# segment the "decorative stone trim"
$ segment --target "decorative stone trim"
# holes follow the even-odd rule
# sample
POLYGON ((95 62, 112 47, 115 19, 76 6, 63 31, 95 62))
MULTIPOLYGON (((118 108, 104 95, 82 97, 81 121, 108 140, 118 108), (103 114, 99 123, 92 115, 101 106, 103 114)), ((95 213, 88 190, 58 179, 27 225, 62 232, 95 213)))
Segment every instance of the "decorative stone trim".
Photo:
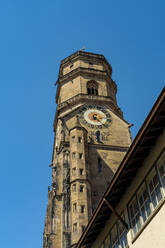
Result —
MULTIPOLYGON (((60 76, 59 75, 58 83, 60 83, 64 82, 69 79, 69 80, 74 77, 75 77, 75 73, 77 77, 77 73, 82 73, 84 75, 86 74, 84 73, 89 74, 94 73, 95 77, 103 79, 101 78, 103 78, 107 75, 109 78, 108 72, 106 71, 96 69, 92 68, 89 68, 79 67, 75 69, 64 75, 60 76)), ((93 79, 93 74, 92 77, 93 79)))
POLYGON ((89 95, 81 93, 71 98, 60 104, 58 104, 57 110, 60 110, 65 107, 68 106, 68 105, 78 101, 81 99, 88 100, 102 101, 111 102, 113 103, 113 105, 115 105, 114 102, 112 101, 114 101, 112 97, 101 96, 97 95, 98 96, 93 95, 89 95))
POLYGON ((113 111, 121 118, 123 119, 123 114, 120 108, 118 108, 112 97, 101 96, 97 96, 84 94, 79 94, 75 96, 62 103, 58 105, 57 110, 60 114, 60 112, 63 108, 68 107, 69 104, 71 104, 79 102, 79 101, 86 102, 86 100, 91 101, 89 100, 94 101, 101 102, 105 101, 105 104, 109 104, 112 110, 113 111))
POLYGON ((124 147, 116 146, 102 145, 88 143, 89 147, 91 146, 92 147, 97 147, 97 149, 108 150, 116 151, 123 152, 127 152, 129 148, 130 147, 124 147))

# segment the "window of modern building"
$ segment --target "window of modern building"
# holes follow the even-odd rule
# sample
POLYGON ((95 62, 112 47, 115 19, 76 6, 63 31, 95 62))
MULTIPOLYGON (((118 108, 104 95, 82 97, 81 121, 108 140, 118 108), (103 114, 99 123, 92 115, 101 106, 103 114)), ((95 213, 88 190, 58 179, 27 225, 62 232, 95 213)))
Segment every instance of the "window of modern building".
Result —
POLYGON ((84 186, 82 185, 80 185, 80 192, 83 192, 84 190, 84 186))
POLYGON ((159 182, 158 175, 155 168, 154 167, 150 173, 148 180, 148 184, 150 196, 151 197, 152 207, 155 209, 158 204, 162 198, 161 192, 160 190, 160 186, 159 182))
POLYGON ((150 204, 149 196, 145 182, 141 187, 138 194, 138 203, 139 201, 140 214, 142 218, 142 223, 144 223, 151 213, 150 204))
POLYGON ((82 175, 83 175, 83 169, 81 167, 79 170, 79 174, 82 175))
POLYGON ((73 212, 77 212, 77 203, 73 203, 73 212))
POLYGON ((82 143, 82 137, 78 137, 78 143, 82 143))
POLYGON ((81 153, 79 153, 79 159, 82 159, 83 158, 83 154, 81 153))
POLYGON ((77 223, 74 223, 73 226, 73 232, 77 232, 77 223))
POLYGON ((165 195, 164 193, 165 173, 165 154, 162 155, 162 156, 156 164, 149 173, 145 179, 142 183, 138 191, 134 196, 128 207, 130 219, 130 225, 132 229, 133 237, 138 232, 146 221, 150 216, 154 210, 159 204, 165 195))
POLYGON ((98 95, 98 86, 97 82, 96 82, 93 80, 92 80, 88 82, 87 85, 87 94, 90 95, 98 95))
MULTIPOLYGON (((121 221, 118 220, 113 226, 110 230, 108 234, 105 239, 101 245, 101 248, 126 248, 128 244, 127 239, 127 230, 121 221)), ((121 215, 124 221, 124 214, 121 215)))
POLYGON ((72 188, 73 192, 76 192, 76 184, 73 184, 72 188))
POLYGON ((165 191, 165 161, 161 164, 160 164, 159 168, 159 172, 162 185, 165 191))
POLYGON ((83 213, 85 212, 85 205, 81 205, 80 208, 80 212, 83 213))
POLYGON ((117 225, 115 224, 111 231, 111 247, 114 248, 119 247, 119 241, 117 229, 117 225))
MULTIPOLYGON (((127 230, 123 224, 123 223, 120 222, 122 221, 118 221, 117 226, 118 226, 118 230, 119 240, 121 248, 126 248, 128 244, 127 239, 127 230)), ((120 216, 124 219, 124 215, 120 216)))
POLYGON ((163 193, 165 193, 165 150, 158 161, 157 166, 158 164, 158 171, 160 178, 161 184, 163 189, 163 193))
POLYGON ((137 199, 135 196, 133 200, 132 201, 132 202, 129 207, 129 211, 131 224, 132 229, 134 234, 138 233, 137 232, 141 227, 140 216, 140 212, 138 204, 137 199))

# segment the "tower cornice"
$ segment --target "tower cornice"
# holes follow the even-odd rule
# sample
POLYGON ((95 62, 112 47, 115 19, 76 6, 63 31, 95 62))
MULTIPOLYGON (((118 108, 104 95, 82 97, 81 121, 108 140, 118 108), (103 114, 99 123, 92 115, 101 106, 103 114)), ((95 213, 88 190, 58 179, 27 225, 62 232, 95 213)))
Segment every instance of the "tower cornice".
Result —
POLYGON ((97 78, 100 78, 101 79, 105 77, 106 76, 110 77, 109 76, 108 72, 106 70, 102 71, 104 70, 100 70, 93 68, 89 68, 79 67, 75 69, 64 75, 59 76, 58 81, 58 83, 64 82, 69 80, 73 77, 75 77, 75 73, 77 77, 77 73, 85 75, 86 73, 89 77, 90 75, 93 79, 93 76, 97 78))
POLYGON ((117 93, 117 86, 115 82, 110 77, 110 75, 108 75, 107 71, 100 70, 92 68, 89 68, 79 67, 75 69, 64 75, 59 76, 58 80, 57 80, 56 84, 58 84, 58 86, 56 94, 56 103, 58 103, 58 100, 61 86, 65 83, 72 80, 78 76, 86 76, 92 79, 96 79, 95 80, 99 79, 103 79, 107 81, 111 82, 114 89, 115 93, 117 93))
POLYGON ((118 109, 117 105, 114 103, 114 99, 112 97, 106 96, 99 96, 89 95, 81 93, 77 95, 76 95, 60 104, 58 104, 57 109, 58 110, 63 110, 68 107, 68 105, 74 104, 80 102, 84 102, 82 103, 86 102, 86 100, 94 102, 92 101, 94 101, 98 103, 102 102, 102 103, 104 102, 106 104, 112 103, 111 104, 113 107, 113 109, 116 109, 117 106, 117 110, 118 109))

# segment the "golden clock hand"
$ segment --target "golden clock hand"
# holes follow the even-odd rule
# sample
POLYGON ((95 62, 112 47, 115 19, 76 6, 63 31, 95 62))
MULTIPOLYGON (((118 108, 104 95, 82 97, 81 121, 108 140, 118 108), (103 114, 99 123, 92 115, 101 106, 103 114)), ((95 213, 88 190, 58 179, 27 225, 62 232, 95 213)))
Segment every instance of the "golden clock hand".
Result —
POLYGON ((100 119, 96 117, 96 121, 97 120, 103 125, 104 125, 100 120, 100 119))

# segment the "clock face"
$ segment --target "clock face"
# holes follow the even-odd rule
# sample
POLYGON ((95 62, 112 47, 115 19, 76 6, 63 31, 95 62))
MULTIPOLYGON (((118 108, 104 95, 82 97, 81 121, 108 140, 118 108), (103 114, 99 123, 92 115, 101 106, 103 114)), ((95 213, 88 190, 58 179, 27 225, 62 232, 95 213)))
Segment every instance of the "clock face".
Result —
POLYGON ((112 121, 112 117, 111 116, 104 106, 96 105, 85 105, 80 111, 79 118, 81 123, 86 125, 90 127, 91 128, 98 128, 96 129, 106 128, 110 125, 112 121))

